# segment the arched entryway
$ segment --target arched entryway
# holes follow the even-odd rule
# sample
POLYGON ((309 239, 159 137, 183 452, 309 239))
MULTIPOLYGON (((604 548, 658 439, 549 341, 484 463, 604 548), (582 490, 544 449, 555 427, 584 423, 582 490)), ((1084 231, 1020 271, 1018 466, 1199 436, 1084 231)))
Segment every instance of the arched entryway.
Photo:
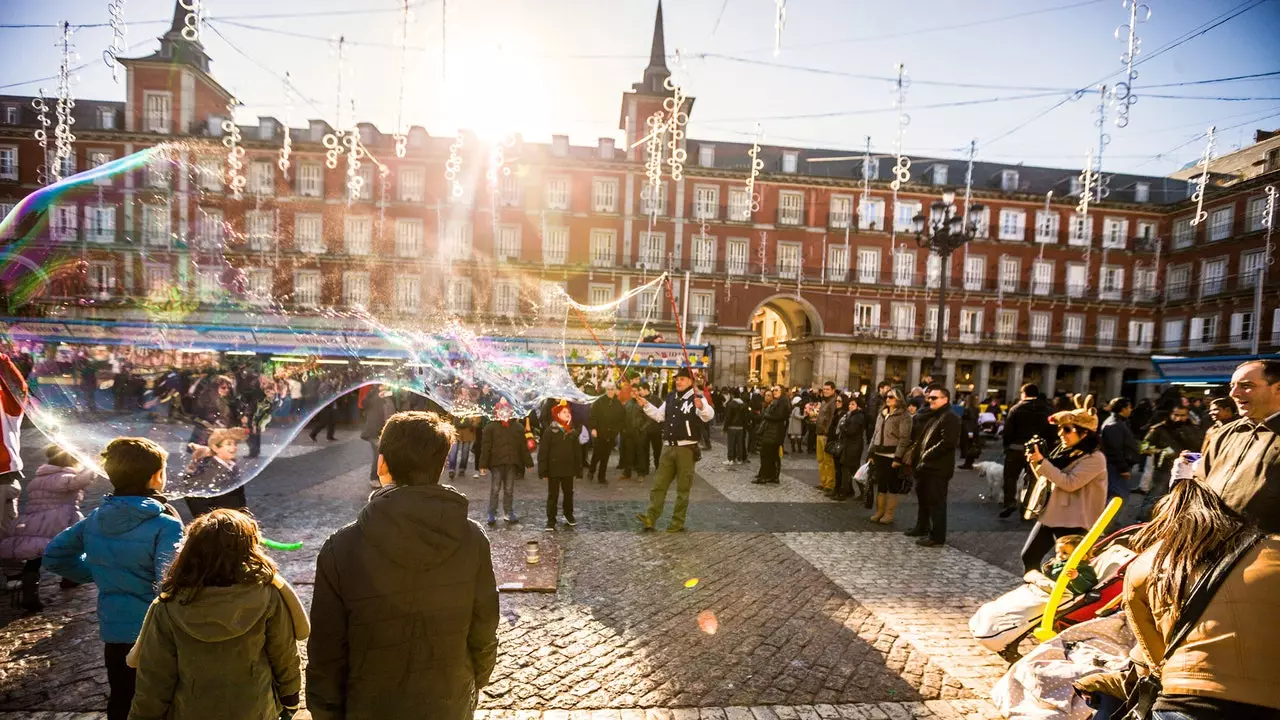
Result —
POLYGON ((812 382, 813 368, 813 353, 810 347, 814 338, 822 334, 821 316, 810 302, 796 296, 779 294, 762 300, 752 313, 750 319, 751 334, 749 356, 749 382, 767 385, 804 385, 812 382))

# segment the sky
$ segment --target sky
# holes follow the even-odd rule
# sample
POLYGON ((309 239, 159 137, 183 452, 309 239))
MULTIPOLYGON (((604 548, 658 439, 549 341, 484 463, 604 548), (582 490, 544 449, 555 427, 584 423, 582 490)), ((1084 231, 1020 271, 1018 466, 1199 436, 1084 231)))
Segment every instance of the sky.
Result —
MULTIPOLYGON (((901 62, 909 79, 902 146, 907 155, 961 157, 975 139, 979 160, 1079 168, 1099 143, 1096 89, 1072 101, 1073 91, 1123 79, 1125 44, 1113 34, 1130 16, 1118 0, 787 0, 779 52, 775 55, 776 0, 665 0, 667 64, 695 104, 688 129, 689 138, 750 142, 759 127, 762 143, 861 151, 868 136, 876 153, 893 153, 899 128, 894 77, 901 62)), ((452 135, 463 127, 493 138, 513 131, 536 143, 566 133, 574 144, 594 144, 599 137, 616 137, 622 93, 640 79, 649 54, 656 0, 410 0, 409 48, 401 61, 402 1, 278 0, 204 0, 206 22, 201 33, 216 78, 244 103, 235 117, 245 125, 266 114, 302 127, 313 117, 349 125, 353 115, 391 133, 399 123, 423 125, 433 135, 452 135), (346 40, 339 60, 337 37, 346 40), (286 72, 296 92, 286 91, 286 72)), ((1280 0, 1149 0, 1151 19, 1138 25, 1141 53, 1128 127, 1115 127, 1116 106, 1108 106, 1103 170, 1164 176, 1200 158, 1207 125, 1217 124, 1217 154, 1252 143, 1254 129, 1280 129, 1280 76, 1172 87, 1167 85, 1280 71, 1280 0)), ((107 23, 108 0, 0 0, 0 94, 53 93, 58 72, 60 29, 5 26, 107 23)), ((122 101, 124 90, 100 58, 113 36, 109 27, 78 28, 72 41, 83 69, 74 74, 73 96, 122 101)), ((130 57, 151 53, 173 16, 172 0, 116 0, 123 3, 130 57)))

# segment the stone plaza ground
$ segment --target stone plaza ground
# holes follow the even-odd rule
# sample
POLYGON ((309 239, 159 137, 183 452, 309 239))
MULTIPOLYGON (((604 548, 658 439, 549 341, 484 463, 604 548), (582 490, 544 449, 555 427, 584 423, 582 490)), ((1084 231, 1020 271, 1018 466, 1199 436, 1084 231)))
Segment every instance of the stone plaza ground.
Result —
MULTIPOLYGON (((750 485, 756 467, 726 468, 720 438, 699 464, 685 534, 642 533, 633 515, 645 508, 649 487, 609 475, 609 484, 577 483, 577 528, 556 531, 563 558, 557 593, 502 593, 499 660, 477 718, 725 718, 732 720, 776 718, 998 718, 986 698, 1008 665, 971 639, 967 620, 980 604, 1017 585, 1025 523, 998 519, 987 488, 972 471, 958 470, 950 491, 950 532, 946 548, 922 549, 900 533, 916 518, 914 498, 903 502, 894 528, 872 525, 860 503, 834 503, 817 490, 817 462, 808 456, 785 456, 781 485, 750 485)), ((0 718, 101 718, 107 689, 91 586, 62 591, 46 572, 43 614, 27 616, 8 602, 0 609, 0 718)), ((249 504, 269 538, 305 543, 301 551, 273 553, 286 576, 310 603, 316 551, 331 531, 353 520, 367 496, 369 447, 348 429, 335 442, 314 444, 303 436, 248 487, 249 504)), ((489 532, 495 545, 539 536, 544 522, 545 485, 531 474, 517 483, 518 525, 500 524, 489 532)), ((484 519, 489 481, 468 473, 452 481, 469 499, 472 518, 484 519)), ((33 469, 43 442, 34 431, 24 431, 24 456, 33 469)), ((107 488, 105 482, 86 493, 86 513, 107 488)))

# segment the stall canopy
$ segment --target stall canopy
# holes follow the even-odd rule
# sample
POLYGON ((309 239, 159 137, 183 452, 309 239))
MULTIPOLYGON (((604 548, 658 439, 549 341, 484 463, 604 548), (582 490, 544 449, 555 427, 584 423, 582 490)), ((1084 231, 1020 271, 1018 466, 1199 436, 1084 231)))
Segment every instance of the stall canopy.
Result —
POLYGON ((1203 357, 1169 357, 1159 356, 1153 357, 1152 361, 1160 377, 1135 381, 1141 383, 1185 385, 1213 385, 1229 383, 1235 368, 1242 363, 1251 360, 1280 360, 1280 354, 1264 354, 1260 355, 1207 356, 1203 357))

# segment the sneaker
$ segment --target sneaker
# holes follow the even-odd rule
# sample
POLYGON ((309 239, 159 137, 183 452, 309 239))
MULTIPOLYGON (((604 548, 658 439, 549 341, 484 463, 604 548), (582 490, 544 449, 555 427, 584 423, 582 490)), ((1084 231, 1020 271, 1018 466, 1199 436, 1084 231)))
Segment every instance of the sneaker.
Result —
POLYGON ((654 530, 654 522, 644 513, 638 513, 634 516, 642 523, 644 531, 650 531, 654 530))
POLYGON ((576 519, 571 516, 565 516, 565 524, 571 527, 577 526, 576 519))
POLYGON ((637 481, 642 484, 647 484, 648 480, 647 474, 643 475, 639 475, 637 478, 637 481))
POLYGON ((918 546, 931 548, 943 546, 945 544, 926 537, 921 537, 914 543, 918 546))
POLYGON ((737 463, 734 462, 736 461, 730 460, 724 460, 722 464, 727 466, 731 466, 737 463))
POLYGON ((448 474, 448 475, 450 479, 454 479, 456 475, 455 471, 451 470, 450 470, 448 474))
POLYGON ((515 513, 510 513, 505 517, 507 524, 514 524, 519 522, 519 520, 515 513))
POLYGON ((1001 518, 1007 518, 1013 515, 1017 511, 1018 507, 1015 505, 1011 505, 1005 507, 1000 511, 998 516, 1001 518))
POLYGON ((917 529, 913 528, 913 529, 903 532, 904 536, 921 538, 928 535, 927 531, 917 529))
POLYGON ((472 479, 477 479, 481 477, 481 475, 478 471, 473 473, 472 477, 474 478, 472 479))
POLYGON ((496 518, 495 514, 491 513, 488 516, 487 524, 490 526, 496 525, 496 518))
POLYGON ((556 524, 553 522, 549 522, 544 528, 544 532, 551 532, 556 530, 556 524))

